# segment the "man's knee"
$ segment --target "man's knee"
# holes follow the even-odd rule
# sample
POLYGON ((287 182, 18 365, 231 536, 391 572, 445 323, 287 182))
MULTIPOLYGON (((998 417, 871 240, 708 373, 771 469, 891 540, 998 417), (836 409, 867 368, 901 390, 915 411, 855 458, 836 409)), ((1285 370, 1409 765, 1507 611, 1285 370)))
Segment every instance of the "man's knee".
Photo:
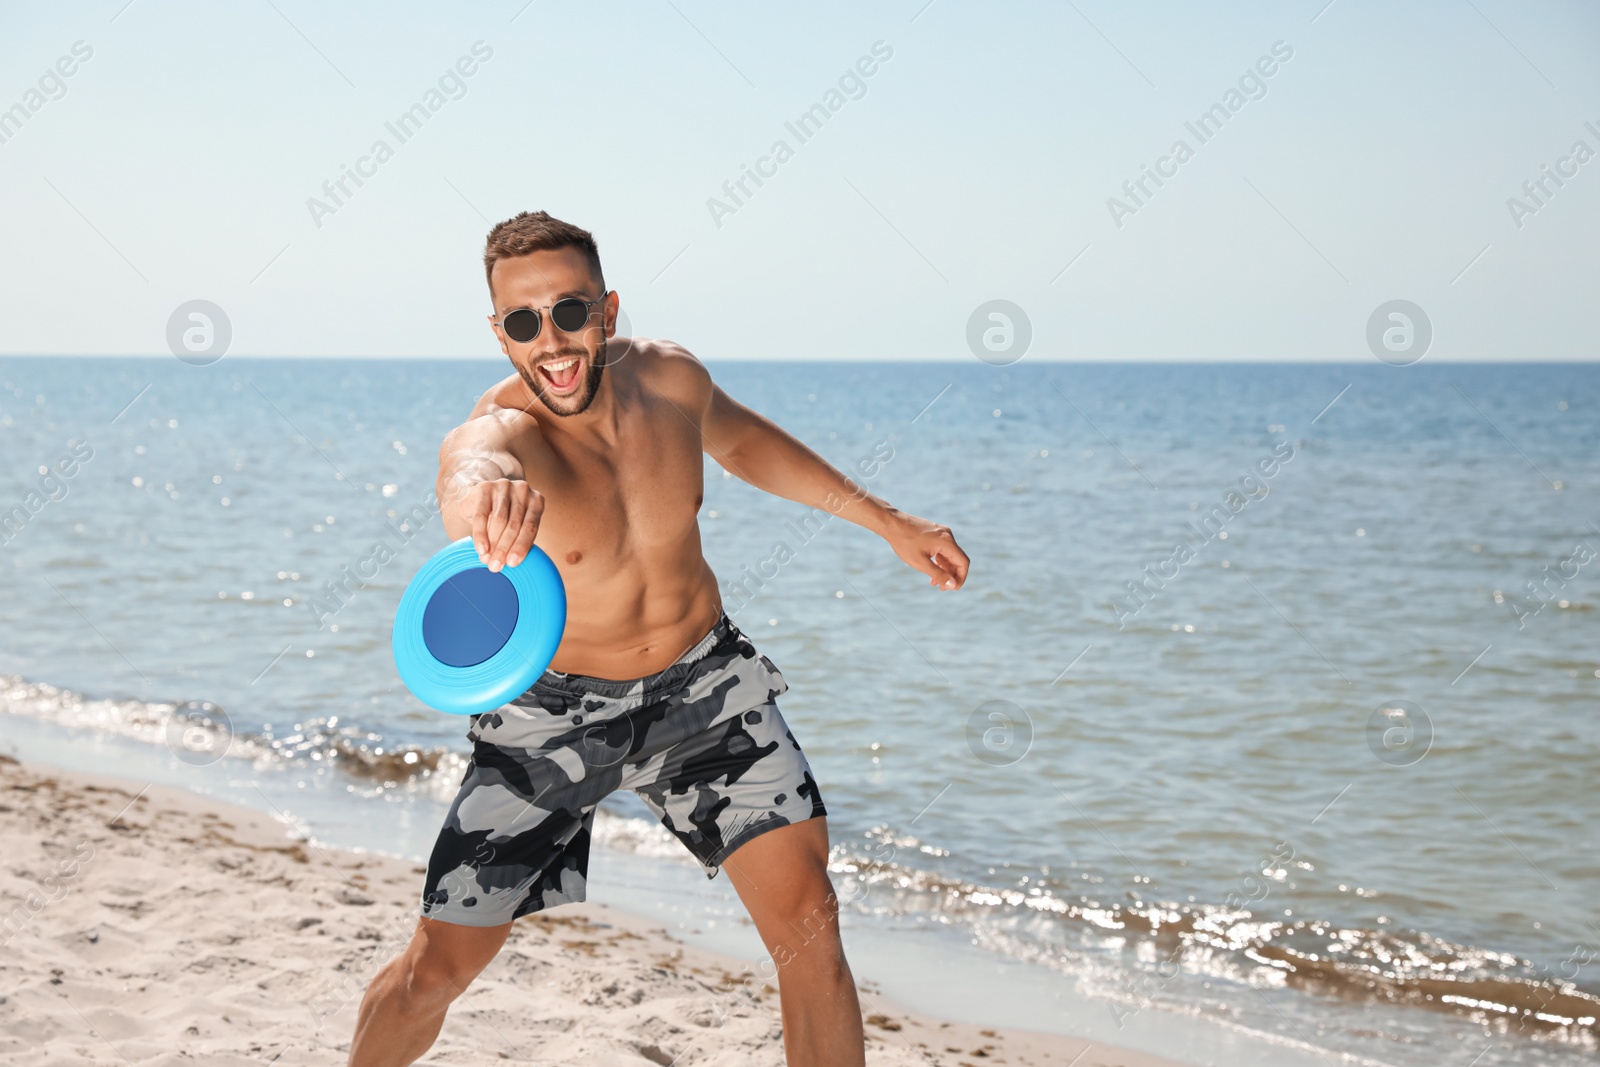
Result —
POLYGON ((826 908, 819 908, 794 922, 769 941, 768 949, 775 977, 782 979, 784 975, 794 972, 805 974, 811 979, 836 980, 849 972, 835 914, 827 913, 826 908))
POLYGON ((462 994, 478 973, 464 969, 446 960, 425 954, 413 957, 404 957, 397 961, 402 971, 397 977, 405 1000, 416 1009, 426 1011, 445 1007, 462 994))
POLYGON ((768 902, 769 929, 766 933, 773 959, 781 966, 794 959, 838 955, 841 951, 838 921, 839 903, 825 868, 821 867, 799 884, 786 887, 779 897, 768 902))
POLYGON ((840 904, 827 870, 826 822, 818 818, 772 830, 749 840, 724 860, 724 866, 734 881, 774 961, 781 967, 794 958, 839 955, 838 915, 840 904))
POLYGON ((799 897, 786 921, 789 929, 806 944, 821 938, 837 938, 838 902, 830 884, 825 893, 815 892, 799 897))
POLYGON ((405 952, 395 960, 397 985, 407 1000, 420 1009, 439 1009, 460 996, 497 954, 509 930, 509 926, 490 928, 463 927, 437 922, 424 921, 405 952))

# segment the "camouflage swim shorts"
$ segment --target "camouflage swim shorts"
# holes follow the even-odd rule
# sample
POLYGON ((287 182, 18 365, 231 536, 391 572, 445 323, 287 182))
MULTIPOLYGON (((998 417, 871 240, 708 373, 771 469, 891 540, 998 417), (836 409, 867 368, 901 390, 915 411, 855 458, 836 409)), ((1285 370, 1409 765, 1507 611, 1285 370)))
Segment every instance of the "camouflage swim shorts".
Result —
POLYGON ((827 814, 806 759, 773 701, 788 688, 778 670, 724 614, 706 637, 666 670, 639 680, 614 681, 547 670, 528 692, 494 711, 472 716, 467 737, 475 743, 470 763, 430 857, 419 912, 426 917, 463 925, 492 927, 552 906, 584 900, 594 810, 603 797, 620 788, 632 789, 713 878, 734 849, 766 831, 827 814))

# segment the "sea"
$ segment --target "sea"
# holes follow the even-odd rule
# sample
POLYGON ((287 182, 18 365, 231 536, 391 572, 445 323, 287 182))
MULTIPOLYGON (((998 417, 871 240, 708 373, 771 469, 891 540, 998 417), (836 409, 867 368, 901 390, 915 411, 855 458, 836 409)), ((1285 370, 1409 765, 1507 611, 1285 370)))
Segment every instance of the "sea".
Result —
MULTIPOLYGON (((972 563, 964 589, 938 592, 866 529, 755 490, 707 459, 702 538, 731 616, 787 678, 783 713, 808 756, 827 807, 847 951, 863 988, 951 1018, 1069 1032, 1198 1064, 1566 1065, 1600 1054, 1600 614, 1600 375, 1595 364, 1119 363, 711 363, 720 385, 898 508, 949 525, 972 563)), ((465 719, 429 710, 402 688, 391 654, 391 620, 406 582, 447 540, 431 501, 439 443, 507 367, 492 361, 226 358, 203 367, 169 359, 12 357, 0 361, 0 749, 26 760, 180 786, 267 812, 312 842, 425 859, 470 752, 465 719)), ((655 917, 677 935, 756 961, 763 950, 724 876, 709 881, 631 793, 601 804, 589 897, 655 917)))

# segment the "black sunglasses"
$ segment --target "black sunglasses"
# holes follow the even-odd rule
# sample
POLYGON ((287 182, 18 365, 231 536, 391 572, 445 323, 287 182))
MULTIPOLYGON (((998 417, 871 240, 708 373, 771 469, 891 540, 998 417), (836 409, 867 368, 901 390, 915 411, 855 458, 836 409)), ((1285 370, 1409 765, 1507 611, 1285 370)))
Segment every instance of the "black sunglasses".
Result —
MULTIPOLYGON (((594 301, 584 301, 576 297, 566 297, 548 307, 552 323, 564 332, 573 333, 583 329, 589 320, 591 306, 603 302, 610 290, 594 301)), ((493 324, 500 326, 510 339, 518 343, 529 343, 539 336, 542 325, 541 309, 524 307, 510 311, 493 324)))

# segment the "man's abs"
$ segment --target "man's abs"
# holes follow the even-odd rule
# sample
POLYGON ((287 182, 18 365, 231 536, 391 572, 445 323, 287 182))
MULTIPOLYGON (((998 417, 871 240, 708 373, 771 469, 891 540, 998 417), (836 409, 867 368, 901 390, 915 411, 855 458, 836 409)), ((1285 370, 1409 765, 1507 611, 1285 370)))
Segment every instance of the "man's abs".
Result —
POLYGON ((565 673, 620 680, 643 677, 667 668, 710 631, 722 613, 721 600, 712 572, 694 544, 693 559, 628 561, 605 572, 586 558, 574 566, 563 566, 568 600, 568 616, 563 638, 550 667, 565 673))

